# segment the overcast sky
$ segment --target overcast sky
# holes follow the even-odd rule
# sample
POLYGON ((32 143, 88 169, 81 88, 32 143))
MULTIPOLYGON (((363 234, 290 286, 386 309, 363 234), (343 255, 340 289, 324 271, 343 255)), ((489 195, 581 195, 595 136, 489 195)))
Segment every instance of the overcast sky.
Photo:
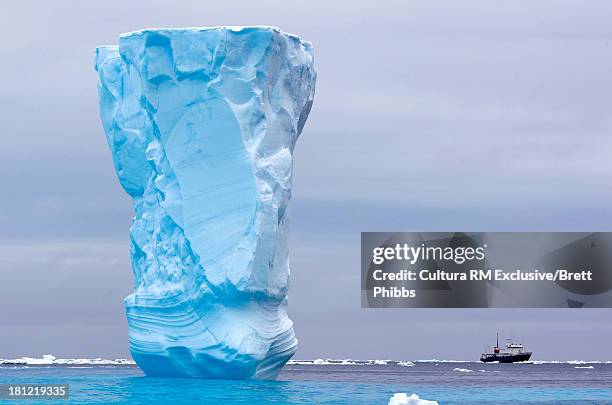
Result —
POLYGON ((521 337, 536 359, 612 359, 612 310, 454 310, 402 309, 368 310, 360 308, 359 231, 444 231, 612 230, 612 24, 612 3, 604 1, 373 1, 367 2, 299 1, 160 1, 38 2, 18 0, 0 2, 0 124, 2 140, 0 156, 0 358, 51 353, 63 357, 124 357, 129 355, 123 298, 132 291, 128 231, 132 214, 131 201, 117 182, 97 111, 96 75, 92 65, 92 52, 96 45, 117 43, 119 33, 142 28, 229 25, 275 25, 314 43, 318 79, 314 107, 296 148, 292 213, 290 314, 300 341, 297 358, 477 359, 485 345, 491 343, 497 329, 521 337))

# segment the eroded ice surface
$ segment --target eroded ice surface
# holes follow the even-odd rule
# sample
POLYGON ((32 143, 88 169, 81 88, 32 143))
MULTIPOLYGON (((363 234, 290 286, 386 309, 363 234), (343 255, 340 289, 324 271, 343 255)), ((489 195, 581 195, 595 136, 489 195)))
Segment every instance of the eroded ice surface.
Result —
POLYGON ((99 74, 100 115, 120 183, 134 201, 135 215, 131 229, 131 256, 135 282, 134 293, 126 298, 131 353, 135 361, 149 375, 237 378, 275 378, 280 369, 295 352, 297 342, 286 309, 289 271, 287 241, 287 206, 291 192, 293 149, 312 106, 315 83, 312 45, 271 27, 152 29, 120 35, 119 46, 102 46, 95 50, 95 67, 99 74))

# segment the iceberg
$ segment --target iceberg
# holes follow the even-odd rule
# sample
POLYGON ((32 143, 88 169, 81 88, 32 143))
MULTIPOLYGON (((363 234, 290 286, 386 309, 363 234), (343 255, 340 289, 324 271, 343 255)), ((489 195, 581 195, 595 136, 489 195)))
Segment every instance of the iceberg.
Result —
POLYGON ((287 206, 291 195, 293 150, 313 104, 316 77, 312 45, 274 27, 217 27, 213 28, 147 29, 120 35, 118 46, 98 46, 93 60, 98 76, 99 112, 116 173, 123 189, 132 197, 135 214, 130 231, 134 293, 125 298, 131 356, 146 375, 210 378, 273 379, 297 349, 292 321, 286 316, 289 273, 287 206))

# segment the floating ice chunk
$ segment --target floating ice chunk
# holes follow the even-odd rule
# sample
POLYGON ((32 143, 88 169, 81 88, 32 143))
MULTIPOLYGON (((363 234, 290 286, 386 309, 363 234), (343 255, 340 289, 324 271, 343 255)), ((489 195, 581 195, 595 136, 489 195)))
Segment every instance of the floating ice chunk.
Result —
POLYGON ((464 372, 468 373, 473 372, 473 370, 462 368, 454 368, 453 371, 458 372, 464 372))
POLYGON ((425 359, 423 360, 415 360, 416 363, 469 363, 473 361, 465 360, 449 360, 429 359, 425 359))
POLYGON ((147 375, 272 379, 295 352, 297 343, 286 309, 289 271, 287 237, 287 207, 291 193, 293 149, 310 111, 314 96, 315 76, 312 45, 272 27, 220 27, 216 28, 150 29, 120 35, 119 45, 96 48, 94 65, 99 75, 100 114, 119 183, 133 199, 135 215, 130 232, 134 293, 125 299, 132 357, 147 375))
POLYGON ((14 364, 18 364, 20 362, 24 364, 33 365, 49 365, 53 364, 56 360, 55 356, 49 354, 45 354, 40 358, 23 357, 20 359, 16 359, 14 364))
POLYGON ((48 354, 41 357, 43 358, 24 357, 13 359, 0 359, 0 364, 5 365, 18 365, 22 364, 33 365, 131 365, 135 364, 132 360, 126 359, 116 359, 114 360, 98 358, 94 359, 85 359, 81 358, 75 359, 69 359, 57 358, 52 355, 48 354))
POLYGON ((405 393, 395 393, 390 399, 388 405, 438 405, 438 402, 429 400, 421 399, 417 394, 412 394, 409 396, 405 393))

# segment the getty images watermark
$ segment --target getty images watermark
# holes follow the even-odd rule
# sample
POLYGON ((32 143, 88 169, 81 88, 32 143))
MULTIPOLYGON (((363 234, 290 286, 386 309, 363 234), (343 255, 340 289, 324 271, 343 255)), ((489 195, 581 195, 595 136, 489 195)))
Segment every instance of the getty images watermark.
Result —
POLYGON ((370 308, 612 308, 612 232, 377 232, 362 232, 361 237, 361 287, 362 307, 370 308))

